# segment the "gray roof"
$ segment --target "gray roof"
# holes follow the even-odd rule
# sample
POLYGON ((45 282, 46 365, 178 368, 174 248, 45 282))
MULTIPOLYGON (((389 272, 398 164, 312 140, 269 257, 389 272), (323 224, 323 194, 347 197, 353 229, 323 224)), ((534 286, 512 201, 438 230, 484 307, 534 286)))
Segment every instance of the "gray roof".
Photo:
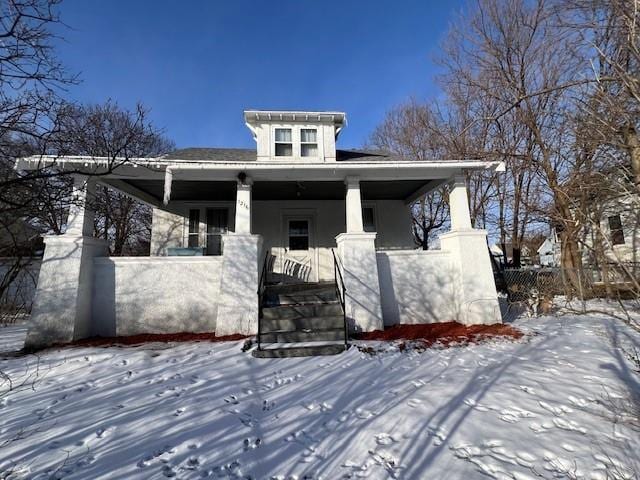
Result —
MULTIPOLYGON (((245 162, 256 161, 256 149, 232 148, 214 148, 196 147, 176 150, 163 156, 162 159, 173 160, 208 161, 214 161, 233 162, 231 161, 245 162)), ((369 162, 374 161, 389 162, 406 160, 405 158, 383 151, 359 150, 336 150, 337 161, 369 162)))
POLYGON ((241 162, 256 161, 256 149, 230 148, 207 148, 196 147, 190 148, 178 149, 161 157, 168 160, 182 160, 205 161, 236 161, 241 162))

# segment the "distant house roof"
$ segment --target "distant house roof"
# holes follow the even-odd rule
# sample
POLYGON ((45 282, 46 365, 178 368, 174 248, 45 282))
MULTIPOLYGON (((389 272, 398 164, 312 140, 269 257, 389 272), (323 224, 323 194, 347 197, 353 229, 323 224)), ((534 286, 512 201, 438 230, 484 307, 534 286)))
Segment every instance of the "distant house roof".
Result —
MULTIPOLYGON (((167 160, 211 161, 231 162, 235 161, 240 162, 245 162, 256 161, 256 149, 232 148, 217 148, 195 147, 176 150, 160 157, 167 160)), ((362 150, 336 150, 337 161, 344 161, 365 162, 378 161, 383 162, 406 161, 406 158, 384 151, 362 150)))

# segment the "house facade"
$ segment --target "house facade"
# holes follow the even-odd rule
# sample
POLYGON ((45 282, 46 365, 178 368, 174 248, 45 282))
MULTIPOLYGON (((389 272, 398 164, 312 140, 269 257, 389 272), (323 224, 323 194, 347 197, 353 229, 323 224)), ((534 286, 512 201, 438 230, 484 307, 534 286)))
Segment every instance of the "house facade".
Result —
POLYGON ((253 335, 258 333, 263 285, 318 288, 332 285, 342 292, 343 313, 350 331, 373 331, 395 324, 428 323, 455 320, 465 324, 494 323, 501 321, 486 239, 486 231, 472 229, 464 175, 470 170, 502 168, 500 163, 479 161, 415 161, 380 152, 341 150, 335 144, 347 122, 343 112, 245 111, 244 121, 256 143, 256 149, 193 148, 180 150, 159 158, 129 159, 31 157, 19 160, 18 169, 40 168, 44 164, 75 172, 74 201, 64 236, 48 236, 26 345, 29 349, 91 336, 117 336, 144 333, 202 332, 253 335), (109 257, 104 241, 92 237, 93 219, 89 200, 100 182, 154 207, 149 257, 109 257), (442 183, 450 183, 451 231, 440 236, 441 250, 417 251, 412 237, 410 204, 442 183))

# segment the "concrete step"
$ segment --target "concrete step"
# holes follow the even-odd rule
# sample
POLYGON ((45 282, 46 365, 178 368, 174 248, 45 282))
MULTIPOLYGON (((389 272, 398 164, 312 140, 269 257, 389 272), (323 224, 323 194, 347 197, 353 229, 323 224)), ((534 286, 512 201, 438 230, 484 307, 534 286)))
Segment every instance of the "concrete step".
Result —
POLYGON ((320 282, 316 283, 303 283, 285 284, 265 285, 265 292, 268 293, 282 294, 293 293, 303 291, 321 289, 335 289, 335 284, 332 282, 320 282))
POLYGON ((268 333, 284 331, 318 330, 335 329, 344 328, 344 318, 341 311, 339 315, 328 316, 308 317, 276 318, 262 318, 260 324, 262 333, 268 333))
POLYGON ((287 293, 276 293, 272 292, 264 294, 264 306, 292 305, 301 304, 308 304, 329 303, 337 300, 335 289, 330 288, 328 289, 318 289, 287 293))
POLYGON ((344 341, 344 328, 336 328, 334 329, 312 330, 286 331, 281 331, 261 334, 260 339, 261 343, 288 343, 319 342, 344 341))
POLYGON ((262 311, 263 319, 288 319, 305 317, 306 318, 314 317, 337 316, 343 314, 341 305, 338 301, 327 303, 314 303, 308 304, 282 305, 267 307, 263 307, 262 311))
POLYGON ((259 350, 253 350, 251 355, 257 358, 280 358, 301 357, 310 356, 333 355, 340 354, 349 348, 343 344, 336 344, 334 345, 306 346, 302 347, 288 347, 284 348, 280 347, 276 348, 267 348, 259 350))

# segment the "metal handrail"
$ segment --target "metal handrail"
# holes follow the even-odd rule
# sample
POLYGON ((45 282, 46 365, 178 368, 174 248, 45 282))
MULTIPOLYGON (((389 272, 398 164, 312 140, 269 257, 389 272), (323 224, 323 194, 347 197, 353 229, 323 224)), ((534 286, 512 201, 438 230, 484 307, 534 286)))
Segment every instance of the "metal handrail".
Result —
POLYGON ((270 251, 265 252, 264 259, 260 273, 258 288, 257 292, 258 296, 259 308, 258 324, 257 339, 257 349, 260 350, 261 348, 261 328, 263 297, 265 289, 268 260, 270 255, 270 251))
POLYGON ((334 281, 336 290, 336 294, 340 303, 342 307, 343 313, 344 333, 344 337, 345 347, 349 346, 348 345, 348 329, 346 313, 346 289, 340 263, 336 255, 335 249, 331 248, 332 253, 334 262, 334 281), (338 285, 338 278, 340 281, 340 285, 338 285))

